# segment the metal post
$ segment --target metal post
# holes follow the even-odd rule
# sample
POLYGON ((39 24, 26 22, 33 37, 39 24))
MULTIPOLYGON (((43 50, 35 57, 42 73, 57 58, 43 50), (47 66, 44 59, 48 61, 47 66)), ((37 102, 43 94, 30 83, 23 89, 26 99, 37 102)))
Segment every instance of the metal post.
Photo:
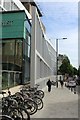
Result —
POLYGON ((58 89, 58 40, 66 39, 68 38, 59 38, 61 39, 56 39, 56 86, 58 89))
POLYGON ((58 39, 56 39, 56 86, 58 89, 58 39))

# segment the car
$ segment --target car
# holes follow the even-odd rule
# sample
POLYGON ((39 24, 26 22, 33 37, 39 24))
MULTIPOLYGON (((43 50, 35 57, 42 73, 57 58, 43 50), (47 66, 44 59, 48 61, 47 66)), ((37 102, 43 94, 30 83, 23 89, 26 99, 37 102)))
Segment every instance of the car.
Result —
POLYGON ((66 82, 65 86, 68 87, 75 87, 76 86, 76 82, 73 80, 66 82))
POLYGON ((75 87, 76 86, 76 82, 74 81, 69 81, 69 86, 71 87, 75 87))

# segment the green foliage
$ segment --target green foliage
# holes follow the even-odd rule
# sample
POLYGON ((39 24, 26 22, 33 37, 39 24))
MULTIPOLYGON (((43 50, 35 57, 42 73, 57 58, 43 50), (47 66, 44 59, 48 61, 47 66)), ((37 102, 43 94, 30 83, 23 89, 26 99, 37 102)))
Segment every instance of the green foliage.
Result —
POLYGON ((72 65, 70 64, 69 63, 68 70, 68 74, 71 76, 75 75, 74 74, 74 70, 72 65))
POLYGON ((69 70, 69 66, 70 62, 68 58, 69 57, 65 57, 65 59, 63 59, 62 64, 60 67, 60 72, 64 75, 66 72, 67 74, 69 70))
POLYGON ((80 66, 79 66, 77 75, 80 77, 80 66))
POLYGON ((62 75, 69 74, 69 76, 77 75, 77 69, 70 64, 70 62, 69 58, 65 55, 64 54, 64 58, 61 65, 59 69, 59 71, 62 75))
POLYGON ((78 75, 78 70, 74 67, 73 66, 74 74, 74 75, 78 75))

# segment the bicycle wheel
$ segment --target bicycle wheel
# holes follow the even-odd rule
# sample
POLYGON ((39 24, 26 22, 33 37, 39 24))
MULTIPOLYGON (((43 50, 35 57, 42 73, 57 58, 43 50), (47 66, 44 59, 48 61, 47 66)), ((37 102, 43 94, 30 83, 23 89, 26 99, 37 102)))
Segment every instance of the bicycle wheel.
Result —
POLYGON ((38 106, 38 110, 41 110, 43 107, 43 102, 41 98, 37 96, 34 96, 31 98, 35 101, 38 106))
POLYGON ((38 108, 38 105, 35 103, 36 102, 31 99, 26 99, 24 103, 24 105, 30 115, 32 115, 37 112, 38 108))
POLYGON ((19 107, 12 107, 9 112, 8 114, 15 120, 30 120, 30 116, 28 112, 27 112, 25 108, 19 107))
POLYGON ((27 110, 25 109, 27 108, 19 107, 20 110, 23 115, 23 119, 21 120, 30 120, 30 116, 27 110))
POLYGON ((0 115, 0 120, 14 120, 14 119, 7 115, 0 115))
POLYGON ((41 96, 39 97, 44 98, 44 91, 41 90, 37 90, 35 93, 35 94, 41 96))

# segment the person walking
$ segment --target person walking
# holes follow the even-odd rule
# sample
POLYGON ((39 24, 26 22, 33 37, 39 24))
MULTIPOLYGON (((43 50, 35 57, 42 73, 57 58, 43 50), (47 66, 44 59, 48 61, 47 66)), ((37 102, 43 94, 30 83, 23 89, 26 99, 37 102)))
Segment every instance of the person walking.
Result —
POLYGON ((52 83, 50 80, 50 78, 47 82, 48 90, 49 93, 51 91, 51 87, 52 83))
POLYGON ((64 83, 60 75, 60 84, 62 89, 63 87, 63 85, 64 83))

